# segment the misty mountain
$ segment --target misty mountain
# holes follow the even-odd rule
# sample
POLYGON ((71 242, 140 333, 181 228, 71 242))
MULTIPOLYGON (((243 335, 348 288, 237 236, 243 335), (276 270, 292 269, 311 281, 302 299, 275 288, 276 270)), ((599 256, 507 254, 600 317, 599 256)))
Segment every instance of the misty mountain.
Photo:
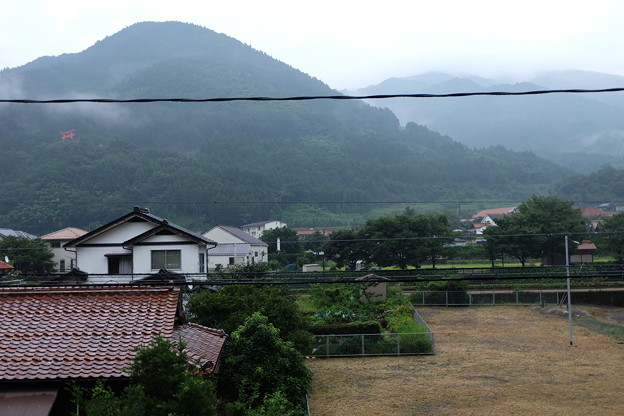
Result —
MULTIPOLYGON (((440 201, 510 200, 520 201, 535 193, 545 193, 553 182, 568 174, 567 170, 527 152, 511 152, 499 146, 475 150, 416 123, 401 125, 393 112, 353 100, 318 100, 310 101, 187 103, 136 103, 0 104, 0 144, 4 155, 0 171, 0 225, 41 234, 70 225, 90 229, 138 204, 150 207, 154 213, 193 229, 204 230, 218 223, 236 225, 273 218, 285 220, 292 226, 351 225, 382 209, 404 202, 429 203, 440 201), (76 129, 76 137, 62 141, 58 132, 76 129)), ((198 26, 175 22, 159 23, 138 23, 102 40, 80 53, 40 58, 26 65, 0 71, 0 97, 13 99, 94 98, 201 98, 267 96, 338 95, 325 84, 232 38, 198 26)), ((457 80, 447 79, 450 88, 457 80)))
MULTIPOLYGON (((392 110, 402 123, 415 122, 447 135, 471 147, 486 147, 496 145, 519 151, 530 151, 577 171, 595 170, 604 164, 624 165, 620 146, 624 141, 624 118, 621 113, 624 108, 624 92, 595 94, 557 94, 526 96, 481 96, 453 98, 400 99, 369 101, 373 105, 392 110)), ((431 73, 403 78, 393 78, 352 93, 364 95, 382 93, 418 93, 441 94, 458 92, 497 91, 526 91, 550 89, 604 89, 624 86, 624 77, 585 71, 544 72, 524 83, 508 84, 495 80, 471 76, 454 76, 443 73, 431 73)))

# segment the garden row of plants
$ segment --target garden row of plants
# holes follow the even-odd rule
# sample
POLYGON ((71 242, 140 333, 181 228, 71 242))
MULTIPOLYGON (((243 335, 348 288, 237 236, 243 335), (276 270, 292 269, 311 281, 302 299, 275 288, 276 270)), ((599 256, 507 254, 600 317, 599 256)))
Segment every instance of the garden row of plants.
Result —
POLYGON ((303 297, 307 298, 308 315, 310 319, 310 332, 314 335, 312 348, 307 354, 317 356, 383 355, 392 354, 424 354, 433 352, 433 341, 426 326, 413 320, 414 311, 407 296, 403 296, 401 284, 388 285, 386 299, 376 301, 362 296, 363 291, 376 284, 372 283, 315 285, 303 297))

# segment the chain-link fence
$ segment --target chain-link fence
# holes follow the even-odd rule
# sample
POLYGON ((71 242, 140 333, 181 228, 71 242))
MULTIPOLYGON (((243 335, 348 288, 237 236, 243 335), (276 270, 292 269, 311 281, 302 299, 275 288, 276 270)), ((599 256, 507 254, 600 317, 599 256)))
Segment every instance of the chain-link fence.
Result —
POLYGON ((343 357, 389 355, 428 355, 435 354, 435 340, 433 332, 417 311, 413 308, 413 319, 424 327, 427 331, 416 333, 392 333, 370 334, 349 334, 315 335, 313 339, 313 348, 310 357, 343 357))
POLYGON ((365 356, 388 355, 415 355, 434 354, 434 337, 432 332, 425 332, 421 333, 396 333, 374 334, 351 334, 329 335, 314 335, 314 348, 309 356, 314 357, 342 357, 365 356))
MULTIPOLYGON (((498 305, 507 304, 516 305, 539 304, 559 304, 565 301, 567 295, 566 290, 500 290, 466 291, 419 291, 410 293, 410 300, 413 306, 461 306, 484 305, 498 305)), ((586 291, 576 291, 572 292, 572 298, 585 303, 596 303, 613 304, 611 297, 621 298, 621 291, 610 291, 588 290, 586 291)))

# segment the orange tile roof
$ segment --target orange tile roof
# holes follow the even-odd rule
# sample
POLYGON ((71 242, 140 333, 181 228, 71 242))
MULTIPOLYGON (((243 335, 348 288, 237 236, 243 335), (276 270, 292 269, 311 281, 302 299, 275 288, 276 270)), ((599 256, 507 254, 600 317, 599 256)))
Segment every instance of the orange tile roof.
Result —
POLYGON ((0 260, 0 270, 9 269, 13 269, 13 266, 5 262, 0 260))
POLYGON ((69 227, 41 236, 40 239, 45 240, 72 240, 81 236, 87 233, 87 231, 77 228, 72 227, 69 227))
POLYGON ((583 240, 577 247, 578 250, 597 250, 597 248, 595 244, 592 241, 588 240, 583 240))
MULTIPOLYGON (((176 333, 185 341, 185 330, 175 330, 175 321, 177 314, 179 291, 172 288, 81 286, 77 287, 22 287, 0 288, 0 373, 0 380, 45 380, 75 378, 108 378, 128 376, 127 370, 135 354, 134 348, 147 344, 157 335, 177 340, 176 333)), ((221 332, 215 341, 210 345, 212 349, 201 351, 193 347, 192 357, 203 355, 204 360, 217 362, 226 337, 221 332)))
POLYGON ((586 208, 582 208, 581 210, 583 218, 584 217, 607 217, 612 216, 616 213, 612 212, 606 212, 601 208, 593 207, 590 207, 586 208))
POLYGON ((505 207, 501 208, 485 209, 475 213, 472 217, 473 219, 480 218, 481 218, 487 215, 502 215, 510 213, 514 211, 516 207, 505 207))

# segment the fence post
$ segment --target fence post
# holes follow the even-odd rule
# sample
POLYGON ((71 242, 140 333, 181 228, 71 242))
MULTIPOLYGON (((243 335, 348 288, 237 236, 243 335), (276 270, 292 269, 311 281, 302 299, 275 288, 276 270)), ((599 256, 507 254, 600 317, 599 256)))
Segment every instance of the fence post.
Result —
POLYGON ((365 335, 361 334, 361 351, 362 351, 361 355, 365 355, 365 343, 364 336, 365 335))
POLYGON ((492 305, 495 305, 496 304, 495 297, 495 293, 493 290, 492 295, 492 305))
POLYGON ((446 306, 448 307, 449 306, 449 302, 448 291, 449 290, 445 291, 446 306))
POLYGON ((543 304, 542 294, 542 290, 539 291, 539 295, 540 305, 542 305, 543 307, 544 302, 543 304))
POLYGON ((421 292, 422 296, 422 301, 421 305, 425 306, 425 294, 424 290, 421 292))
POLYGON ((327 335, 325 335, 326 339, 326 351, 325 355, 328 356, 329 356, 329 336, 327 335))
POLYGON ((516 297, 515 295, 516 299, 516 305, 520 304, 519 303, 518 289, 517 291, 516 289, 515 293, 516 297))
POLYGON ((469 298, 469 306, 473 305, 472 304, 472 296, 471 292, 468 292, 469 298))
POLYGON ((400 356, 400 342, 401 334, 397 334, 397 356, 400 356))

